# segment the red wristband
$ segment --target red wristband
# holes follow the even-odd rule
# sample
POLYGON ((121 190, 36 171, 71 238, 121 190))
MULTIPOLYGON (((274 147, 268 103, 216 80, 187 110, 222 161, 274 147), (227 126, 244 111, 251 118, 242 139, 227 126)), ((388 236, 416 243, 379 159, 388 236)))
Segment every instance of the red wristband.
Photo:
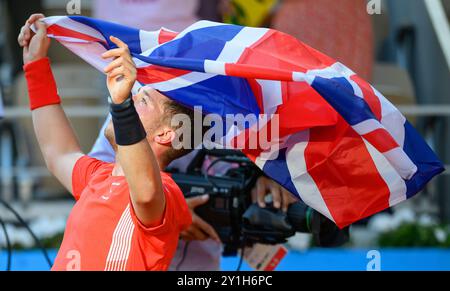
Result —
POLYGON ((27 81, 30 103, 30 109, 33 110, 42 107, 55 104, 60 104, 61 100, 57 92, 56 82, 55 81, 51 70, 49 58, 46 57, 33 62, 27 64, 22 67, 25 73, 25 77, 27 81))

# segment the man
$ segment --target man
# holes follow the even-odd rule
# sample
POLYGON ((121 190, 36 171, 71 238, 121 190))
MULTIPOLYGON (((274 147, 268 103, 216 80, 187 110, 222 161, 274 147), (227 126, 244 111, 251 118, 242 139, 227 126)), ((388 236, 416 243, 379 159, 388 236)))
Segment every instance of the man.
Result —
MULTIPOLYGON (((176 31, 181 31, 199 18, 220 21, 222 17, 214 14, 218 12, 218 1, 213 0, 193 1, 183 1, 183 5, 174 6, 172 2, 177 1, 149 1, 145 3, 141 1, 121 1, 97 0, 93 2, 94 17, 105 20, 117 22, 128 26, 137 27, 150 31, 158 29, 163 26, 176 31), (116 9, 120 6, 126 10, 145 12, 135 17, 124 18, 123 9, 116 9), (193 14, 197 5, 200 9, 198 17, 193 14), (167 15, 166 6, 172 8, 167 15)), ((200 196, 187 199, 187 203, 192 213, 193 222, 190 227, 182 232, 175 256, 171 263, 170 270, 196 271, 203 270, 219 270, 222 247, 218 235, 211 225, 194 213, 194 209, 208 201, 208 196, 200 196)), ((274 181, 265 177, 260 177, 254 188, 254 197, 258 196, 259 206, 265 206, 264 198, 268 193, 273 193, 273 199, 276 207, 287 209, 288 204, 296 200, 291 194, 274 181)), ((103 133, 110 121, 108 117, 91 151, 88 155, 97 159, 107 162, 115 162, 115 151, 103 133)), ((170 168, 183 172, 195 154, 195 151, 178 159, 170 164, 170 168)))
MULTIPOLYGON (((180 240, 176 252, 169 269, 171 270, 190 271, 215 271, 220 270, 220 260, 222 252, 222 245, 218 235, 212 226, 194 212, 195 208, 207 202, 209 197, 205 195, 185 199, 192 214, 192 224, 185 230, 180 233, 180 240)), ((298 201, 294 196, 274 181, 264 176, 260 176, 252 190, 251 196, 253 201, 258 203, 259 207, 266 207, 265 196, 272 195, 274 207, 281 209, 286 212, 289 205, 294 202, 298 201)), ((104 133, 104 130, 110 122, 110 117, 108 117, 89 155, 103 161, 111 162, 115 162, 115 153, 104 133)), ((194 151, 175 160, 169 166, 170 169, 176 169, 181 172, 185 172, 188 165, 198 151, 194 151)))
POLYGON ((24 70, 27 79, 35 133, 48 168, 73 195, 77 201, 68 219, 63 241, 52 270, 167 270, 176 249, 180 232, 191 224, 191 216, 181 191, 170 177, 162 171, 172 160, 186 154, 186 150, 174 150, 171 142, 176 138, 175 129, 170 126, 170 118, 176 113, 192 114, 192 111, 176 104, 155 90, 142 89, 132 99, 130 93, 136 78, 136 69, 126 45, 114 36, 109 39, 118 47, 103 54, 104 59, 115 59, 104 69, 107 76, 107 86, 111 97, 110 106, 112 120, 104 131, 116 154, 116 163, 110 164, 83 155, 73 132, 61 106, 47 55, 50 41, 46 34, 46 27, 39 19, 44 18, 43 14, 32 14, 22 28, 18 40, 23 49, 24 70), (34 24, 37 30, 34 34, 29 27, 34 24))

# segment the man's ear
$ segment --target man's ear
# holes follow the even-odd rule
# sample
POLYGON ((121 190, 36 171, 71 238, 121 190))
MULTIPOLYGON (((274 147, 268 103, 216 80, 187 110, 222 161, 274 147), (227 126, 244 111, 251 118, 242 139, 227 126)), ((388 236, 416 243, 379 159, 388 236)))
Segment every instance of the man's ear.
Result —
POLYGON ((175 138, 176 135, 174 130, 168 127, 164 127, 154 138, 154 141, 159 144, 168 146, 169 145, 170 145, 175 138))

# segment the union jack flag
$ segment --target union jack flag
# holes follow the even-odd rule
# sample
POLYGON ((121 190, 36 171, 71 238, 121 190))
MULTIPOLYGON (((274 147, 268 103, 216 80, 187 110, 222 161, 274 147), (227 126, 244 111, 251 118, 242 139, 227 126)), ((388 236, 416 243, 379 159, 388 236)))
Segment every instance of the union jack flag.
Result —
MULTIPOLYGON (((423 139, 400 112, 378 91, 348 68, 291 36, 272 29, 247 27, 206 21, 200 21, 177 33, 164 28, 151 32, 80 16, 56 16, 43 19, 47 26, 49 35, 101 71, 109 62, 100 57, 103 52, 116 47, 108 38, 112 35, 127 43, 138 70, 136 87, 150 86, 172 99, 190 107, 200 105, 205 112, 218 114, 226 119, 228 114, 263 114, 277 115, 279 119, 279 136, 276 147, 249 149, 244 147, 243 152, 268 175, 307 204, 343 227, 388 208, 415 195, 436 175, 444 170, 443 165, 423 139)), ((254 129, 251 124, 242 130, 230 129, 224 136, 224 143, 233 144, 237 137, 254 129)))

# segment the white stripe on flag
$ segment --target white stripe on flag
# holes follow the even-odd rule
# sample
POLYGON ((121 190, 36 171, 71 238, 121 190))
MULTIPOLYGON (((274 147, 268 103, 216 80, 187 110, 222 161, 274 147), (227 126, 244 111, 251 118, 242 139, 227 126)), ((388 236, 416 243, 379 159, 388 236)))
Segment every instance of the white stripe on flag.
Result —
POLYGON ((196 22, 185 29, 178 34, 174 39, 178 39, 183 37, 188 33, 194 30, 195 30, 207 27, 212 27, 216 26, 227 25, 227 24, 215 22, 204 20, 196 22))
POLYGON ((276 110, 278 105, 282 104, 283 100, 282 99, 282 95, 281 82, 279 81, 264 80, 256 79, 257 83, 261 86, 262 95, 263 99, 264 114, 268 114, 269 115, 274 114, 276 110))
POLYGON ((361 88, 360 88, 356 82, 352 80, 348 77, 346 77, 346 80, 349 82, 353 89, 354 93, 354 95, 361 98, 362 99, 364 99, 364 95, 361 88))
POLYGON ((210 74, 198 72, 192 72, 185 75, 171 79, 170 80, 157 83, 149 84, 147 85, 153 88, 160 91, 165 92, 187 87, 199 82, 209 79, 216 76, 215 74, 210 74))
POLYGON ((404 125, 406 121, 406 119, 396 107, 382 95, 379 91, 372 87, 376 96, 380 100, 382 115, 381 122, 401 148, 403 148, 405 140, 405 129, 404 125))
MULTIPOLYGON (((214 77, 218 74, 225 74, 225 64, 223 63, 235 62, 239 59, 244 49, 258 41, 267 31, 267 29, 252 29, 257 31, 252 35, 250 34, 253 30, 244 28, 231 40, 227 42, 222 51, 216 60, 206 60, 204 63, 204 69, 208 72, 213 72, 212 74, 208 73, 194 72, 159 83, 149 84, 153 88, 161 91, 166 92, 190 86, 194 84, 208 79, 214 77)), ((183 31, 184 35, 186 31, 188 31, 209 26, 214 26, 221 25, 216 23, 207 21, 201 21, 197 26, 195 24, 183 31)), ((179 38, 183 35, 181 33, 175 38, 179 38)))
POLYGON ((240 58, 245 50, 254 44, 258 41, 267 33, 268 29, 258 28, 245 27, 240 31, 229 41, 227 41, 224 47, 219 55, 216 60, 205 60, 204 65, 204 71, 208 73, 223 75, 226 75, 225 67, 225 63, 236 63, 240 58))
POLYGON ((211 74, 226 75, 225 67, 225 63, 223 62, 209 60, 205 60, 204 63, 204 71, 211 74))
POLYGON ((313 75, 304 73, 302 72, 293 72, 292 75, 292 80, 298 82, 305 82, 309 84, 310 85, 312 84, 315 78, 313 75))
POLYGON ((328 67, 321 69, 309 70, 305 73, 299 72, 294 72, 292 77, 294 81, 302 81, 306 82, 311 85, 315 78, 315 77, 319 77, 328 79, 337 78, 346 78, 352 87, 355 95, 358 97, 363 98, 363 93, 361 89, 354 81, 349 78, 355 74, 353 71, 344 65, 338 62, 337 62, 332 65, 328 67))
MULTIPOLYGON (((404 123, 399 122, 404 118, 393 105, 382 96, 378 91, 373 88, 376 95, 380 101, 382 108, 382 112, 383 116, 388 113, 393 120, 388 121, 387 118, 379 122, 374 119, 367 124, 362 124, 352 127, 361 135, 370 126, 374 128, 385 128, 398 143, 401 146, 384 153, 383 154, 391 164, 404 179, 409 179, 414 175, 417 170, 417 167, 411 160, 403 150, 404 138, 404 123), (360 129, 364 131, 361 132, 357 131, 360 129), (380 125, 374 125, 378 122, 380 125)), ((306 73, 294 72, 293 75, 294 80, 310 80, 307 78, 314 78, 318 76, 325 78, 345 77, 350 83, 354 89, 355 95, 363 98, 362 89, 349 78, 356 74, 341 63, 337 62, 331 66, 324 69, 310 70, 306 73)))
POLYGON ((227 63, 236 63, 240 58, 246 49, 253 45, 263 37, 269 30, 264 28, 257 28, 245 27, 240 31, 229 41, 227 41, 222 51, 216 60, 227 63))
POLYGON ((348 79, 355 74, 354 72, 344 65, 341 63, 337 62, 332 65, 328 67, 321 69, 308 70, 307 73, 314 76, 318 76, 324 78, 335 78, 344 77, 348 79))
POLYGON ((368 151, 371 156, 374 163, 380 175, 388 186, 390 193, 389 202, 389 206, 392 206, 402 201, 406 200, 406 184, 402 178, 382 154, 377 150, 368 142, 363 137, 363 140, 368 151))
POLYGON ((288 147, 287 142, 290 139, 291 135, 287 135, 276 139, 272 139, 270 143, 271 145, 269 149, 262 152, 259 155, 255 160, 255 164, 262 170, 264 166, 267 161, 273 160, 278 158, 279 152, 282 149, 288 147))
MULTIPOLYGON (((404 124, 406 119, 395 106, 382 95, 379 91, 372 87, 373 91, 380 101, 382 112, 382 118, 381 123, 392 136, 400 146, 402 149, 404 144, 405 134, 404 124)), ((363 99, 363 94, 361 89, 350 77, 356 74, 347 67, 338 62, 324 69, 314 70, 310 70, 306 73, 296 72, 293 73, 293 79, 296 81, 307 81, 310 85, 313 81, 315 76, 319 76, 325 78, 345 77, 349 82, 354 90, 354 94, 363 99)))
POLYGON ((288 142, 292 145, 286 150, 286 161, 291 178, 292 181, 301 199, 307 204, 324 215, 331 220, 334 221, 334 220, 324 200, 318 187, 308 172, 305 157, 305 150, 309 141, 309 130, 306 130, 292 135, 288 142))
MULTIPOLYGON (((67 16, 52 16, 50 17, 46 17, 44 21, 46 24, 51 25, 55 24, 59 26, 63 27, 67 29, 82 33, 106 42, 106 41, 102 34, 95 29, 89 26, 71 19, 67 16)), ((57 38, 59 37, 54 37, 57 38)))
POLYGON ((408 180, 416 173, 418 169, 417 167, 411 160, 407 155, 402 148, 398 147, 397 147, 393 149, 383 153, 383 154, 391 164, 404 179, 408 180))
POLYGON ((225 147, 229 149, 231 148, 235 148, 231 143, 232 140, 242 132, 239 128, 239 127, 233 124, 232 124, 226 133, 221 139, 222 140, 221 144, 225 146, 225 147))
MULTIPOLYGON (((169 41, 164 43, 159 43, 159 37, 163 30, 176 33, 174 31, 164 28, 159 29, 161 30, 151 32, 143 31, 140 32, 141 49, 142 51, 141 55, 147 57, 151 55, 153 51, 157 49, 160 45, 163 45, 171 41, 169 41), (153 36, 147 35, 148 33, 152 34, 156 34, 155 39, 151 39, 150 44, 144 44, 142 43, 146 38, 150 38, 153 36), (141 38, 141 35, 145 36, 143 37, 145 38, 141 38)), ((133 58, 137 67, 150 66, 151 64, 146 63, 136 58, 133 58)))
POLYGON ((149 32, 149 31, 140 30, 139 33, 140 42, 140 46, 142 53, 146 52, 148 50, 156 48, 159 44, 159 40, 160 30, 158 31, 153 31, 149 32))
POLYGON ((100 44, 95 42, 85 43, 79 43, 68 41, 70 42, 59 40, 62 45, 63 45, 98 70, 102 72, 105 67, 109 64, 109 61, 101 58, 101 54, 102 54, 106 51, 104 47, 100 44))
POLYGON ((373 119, 369 119, 352 126, 353 129, 360 135, 364 135, 373 131, 380 128, 384 128, 383 127, 377 120, 373 119))

